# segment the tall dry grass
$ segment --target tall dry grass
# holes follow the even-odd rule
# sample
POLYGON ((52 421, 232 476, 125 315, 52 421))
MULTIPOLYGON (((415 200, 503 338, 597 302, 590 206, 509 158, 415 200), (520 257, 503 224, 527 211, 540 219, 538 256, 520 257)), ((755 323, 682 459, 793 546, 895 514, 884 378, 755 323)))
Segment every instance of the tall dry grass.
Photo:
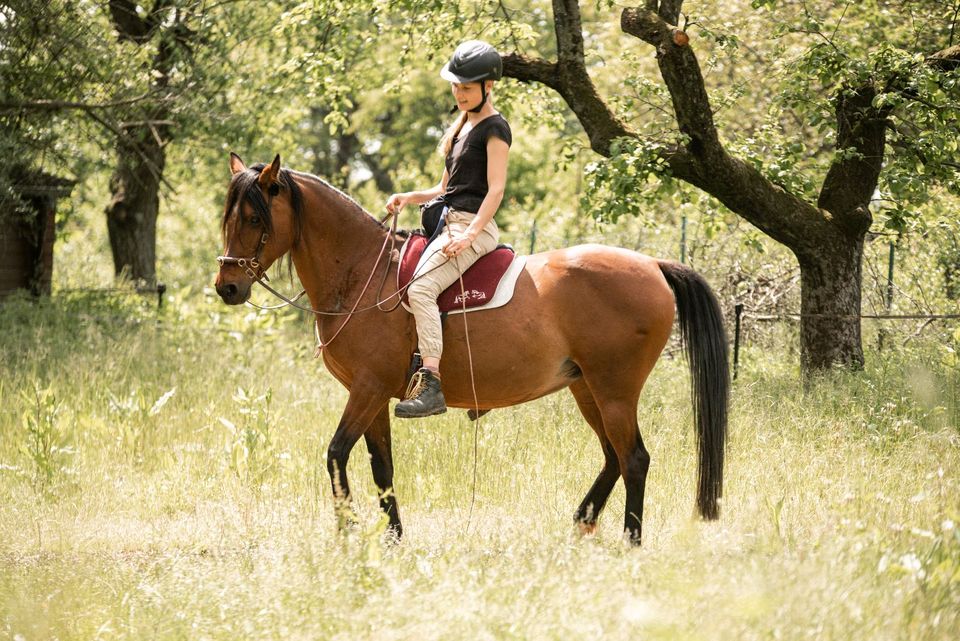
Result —
POLYGON ((345 535, 336 532, 324 455, 346 395, 313 358, 309 328, 299 316, 225 309, 208 293, 179 292, 159 314, 149 302, 130 297, 62 294, 38 303, 13 299, 0 307, 0 637, 12 639, 565 639, 590 637, 676 639, 953 639, 960 637, 960 378, 941 339, 912 341, 909 348, 869 354, 867 372, 831 374, 804 390, 790 357, 771 349, 748 348, 734 392, 722 519, 701 523, 694 516, 694 443, 685 364, 666 356, 656 368, 638 409, 641 430, 654 459, 648 482, 643 549, 622 545, 623 490, 617 487, 593 540, 574 537, 571 514, 601 465, 601 451, 566 392, 487 416, 480 427, 474 487, 474 426, 458 411, 435 419, 394 423, 396 489, 407 534, 399 546, 385 547, 366 451, 358 445, 349 464, 359 524, 345 535))

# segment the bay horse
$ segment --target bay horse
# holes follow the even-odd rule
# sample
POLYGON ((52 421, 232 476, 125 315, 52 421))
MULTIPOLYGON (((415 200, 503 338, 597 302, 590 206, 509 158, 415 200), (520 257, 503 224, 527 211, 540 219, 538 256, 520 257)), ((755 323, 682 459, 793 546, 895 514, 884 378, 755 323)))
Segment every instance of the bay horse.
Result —
MULTIPOLYGON (((446 323, 441 374, 448 407, 475 408, 486 410, 516 405, 569 387, 582 414, 599 439, 605 463, 577 510, 574 519, 582 533, 591 533, 617 479, 622 477, 626 488, 624 534, 631 543, 640 544, 645 485, 650 459, 639 432, 636 410, 640 392, 672 332, 675 311, 689 364, 698 453, 697 509, 704 519, 717 519, 721 497, 729 390, 727 344, 719 303, 703 278, 687 266, 622 249, 597 245, 582 245, 530 255, 517 283, 513 300, 504 307, 470 313, 468 332, 476 381, 472 385, 465 328, 458 322, 446 323)), ((226 304, 235 305, 248 301, 252 284, 273 264, 288 253, 315 312, 319 339, 328 341, 321 351, 325 366, 349 391, 348 400, 326 455, 338 515, 348 508, 350 492, 346 471, 350 451, 361 437, 366 441, 381 508, 389 519, 389 532, 398 539, 403 533, 393 482, 389 401, 402 396, 417 338, 413 315, 401 309, 386 314, 378 305, 378 296, 396 294, 397 251, 383 252, 387 239, 402 241, 406 233, 392 230, 366 212, 356 201, 316 176, 281 168, 279 154, 272 163, 246 167, 238 155, 230 154, 231 178, 222 221, 224 249, 215 289, 226 304), (375 270, 388 272, 387 287, 381 293, 367 287, 375 270)))

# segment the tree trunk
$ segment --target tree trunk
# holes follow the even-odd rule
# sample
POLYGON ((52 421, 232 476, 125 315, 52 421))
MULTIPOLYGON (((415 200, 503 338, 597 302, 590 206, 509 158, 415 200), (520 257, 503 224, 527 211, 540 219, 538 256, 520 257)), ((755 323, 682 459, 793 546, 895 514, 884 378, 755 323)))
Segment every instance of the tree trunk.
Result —
MULTIPOLYGON (((130 278, 138 287, 153 287, 156 282, 156 224, 159 206, 159 190, 165 164, 165 146, 170 140, 169 106, 158 104, 142 112, 144 120, 123 127, 117 142, 117 166, 110 182, 112 198, 106 209, 108 229, 116 276, 130 278)), ((160 36, 150 70, 152 88, 162 95, 167 90, 177 50, 196 34, 188 29, 179 8, 172 12, 169 0, 155 0, 144 18, 140 15, 147 8, 129 0, 109 0, 110 17, 120 41, 128 41, 139 46, 147 46, 156 35, 160 36)))
POLYGON ((157 134, 148 127, 128 128, 126 137, 118 139, 117 155, 118 163, 110 182, 112 201, 106 209, 109 236, 116 276, 129 278, 139 287, 152 287, 156 281, 156 224, 159 205, 159 184, 165 162, 165 150, 157 139, 157 134))
POLYGON ((860 325, 863 235, 854 238, 838 234, 816 252, 797 253, 801 274, 801 367, 806 374, 840 365, 860 370, 864 364, 860 325))

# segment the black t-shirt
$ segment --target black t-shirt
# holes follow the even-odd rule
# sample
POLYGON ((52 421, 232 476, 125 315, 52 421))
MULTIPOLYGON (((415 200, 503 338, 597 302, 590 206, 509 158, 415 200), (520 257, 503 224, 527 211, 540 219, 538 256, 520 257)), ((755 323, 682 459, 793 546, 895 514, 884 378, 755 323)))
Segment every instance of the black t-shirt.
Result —
POLYGON ((454 139, 451 149, 446 158, 445 163, 449 176, 444 198, 449 206, 454 209, 477 213, 489 189, 487 181, 487 144, 491 135, 504 140, 509 146, 512 142, 511 130, 506 120, 499 113, 479 121, 466 135, 461 135, 454 139))

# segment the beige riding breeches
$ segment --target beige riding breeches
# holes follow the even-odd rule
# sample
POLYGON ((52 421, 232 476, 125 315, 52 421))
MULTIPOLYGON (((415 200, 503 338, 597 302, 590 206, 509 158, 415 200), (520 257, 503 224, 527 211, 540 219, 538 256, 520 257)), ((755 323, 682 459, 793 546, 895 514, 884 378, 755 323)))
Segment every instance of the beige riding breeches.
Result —
POLYGON ((409 304, 415 319, 421 356, 440 358, 443 346, 440 313, 437 303, 438 296, 449 286, 458 281, 461 274, 481 257, 496 248, 499 240, 499 230, 494 220, 487 223, 473 243, 454 258, 449 258, 440 251, 454 233, 465 231, 476 214, 450 209, 447 214, 446 226, 440 233, 425 249, 414 274, 414 281, 408 289, 409 304))

